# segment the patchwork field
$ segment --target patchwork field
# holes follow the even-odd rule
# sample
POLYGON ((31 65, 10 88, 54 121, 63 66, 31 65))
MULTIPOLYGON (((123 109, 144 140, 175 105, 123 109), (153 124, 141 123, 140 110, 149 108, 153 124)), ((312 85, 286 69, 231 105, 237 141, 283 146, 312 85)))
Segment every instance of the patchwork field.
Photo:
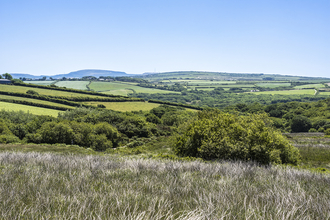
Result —
POLYGON ((119 95, 126 95, 126 96, 134 91, 137 93, 152 93, 150 94, 159 93, 176 93, 176 92, 164 90, 148 88, 140 87, 133 84, 114 82, 92 82, 89 88, 95 91, 104 93, 108 94, 119 95))
POLYGON ((31 106, 18 104, 4 102, 0 102, 0 109, 3 109, 9 111, 20 111, 28 112, 32 114, 39 115, 49 115, 55 117, 57 117, 58 113, 62 111, 38 107, 31 106))
POLYGON ((87 86, 89 83, 89 81, 60 81, 54 84, 57 85, 55 86, 70 88, 74 89, 87 90, 87 86))
POLYGON ((258 95, 262 94, 270 94, 275 95, 273 94, 288 95, 313 95, 315 94, 315 90, 313 89, 305 89, 303 90, 291 90, 275 91, 265 91, 259 92, 255 92, 253 93, 258 95))
POLYGON ((148 111, 154 108, 159 106, 160 104, 144 102, 85 102, 84 104, 92 105, 96 106, 99 104, 103 104, 108 109, 124 112, 129 111, 137 111, 141 110, 144 111, 148 111))
POLYGON ((322 88, 326 87, 322 84, 307 84, 305 85, 296 86, 293 88, 298 89, 302 89, 317 88, 322 88))
POLYGON ((235 81, 222 81, 206 80, 187 80, 181 79, 183 80, 162 80, 162 82, 167 83, 177 83, 175 82, 183 83, 187 82, 188 84, 188 85, 205 84, 234 84, 237 82, 235 81))
POLYGON ((22 97, 11 96, 3 95, 0 94, 0 97, 1 99, 16 100, 26 101, 36 103, 48 105, 62 107, 68 108, 72 108, 73 109, 74 107, 58 103, 46 101, 42 100, 26 98, 22 97))
POLYGON ((257 83, 256 86, 262 87, 273 88, 285 86, 291 86, 291 83, 257 83))
POLYGON ((50 85, 56 81, 23 81, 26 83, 30 84, 45 85, 50 85))
POLYGON ((319 95, 330 95, 330 92, 320 92, 319 95))
POLYGON ((28 87, 22 86, 18 86, 6 85, 0 84, 0 91, 12 92, 25 93, 29 90, 33 90, 37 92, 42 95, 60 96, 75 97, 96 97, 103 98, 105 97, 86 94, 70 92, 61 91, 57 90, 45 89, 28 87))

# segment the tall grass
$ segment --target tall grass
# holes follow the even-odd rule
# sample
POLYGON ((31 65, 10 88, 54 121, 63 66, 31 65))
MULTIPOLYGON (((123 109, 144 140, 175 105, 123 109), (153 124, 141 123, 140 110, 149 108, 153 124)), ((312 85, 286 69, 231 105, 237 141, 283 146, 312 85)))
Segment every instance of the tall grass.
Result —
POLYGON ((204 163, 199 161, 187 162, 164 161, 106 156, 85 156, 63 155, 44 153, 32 153, 4 152, 0 155, 0 219, 330 219, 330 177, 325 175, 317 174, 290 168, 276 167, 260 167, 252 163, 232 162, 222 162, 204 163))

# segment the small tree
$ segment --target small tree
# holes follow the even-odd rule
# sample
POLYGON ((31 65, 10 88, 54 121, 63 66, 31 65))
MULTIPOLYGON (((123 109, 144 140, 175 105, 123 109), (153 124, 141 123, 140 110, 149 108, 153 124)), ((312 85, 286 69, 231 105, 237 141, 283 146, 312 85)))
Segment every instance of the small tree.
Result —
POLYGON ((12 75, 8 73, 4 73, 2 76, 6 79, 11 80, 13 79, 12 75))

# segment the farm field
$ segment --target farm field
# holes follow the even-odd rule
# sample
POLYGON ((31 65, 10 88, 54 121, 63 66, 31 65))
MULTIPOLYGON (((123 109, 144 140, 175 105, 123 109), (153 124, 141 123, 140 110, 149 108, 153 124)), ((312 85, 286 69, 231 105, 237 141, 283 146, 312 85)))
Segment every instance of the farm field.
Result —
POLYGON ((30 84, 43 85, 50 85, 56 81, 23 81, 26 83, 30 84))
POLYGON ((319 95, 330 95, 330 92, 320 92, 319 95))
POLYGON ((0 100, 0 109, 3 109, 9 111, 19 111, 28 112, 32 114, 39 115, 49 115, 55 117, 57 117, 59 112, 62 112, 58 110, 56 110, 32 106, 25 105, 12 103, 2 102, 0 100))
POLYGON ((307 84, 305 85, 296 86, 293 88, 298 89, 302 89, 317 88, 322 88, 326 87, 322 84, 307 84))
POLYGON ((0 91, 12 92, 25 93, 29 90, 33 90, 37 92, 42 95, 60 96, 75 97, 96 97, 103 98, 105 97, 99 96, 86 94, 70 92, 55 90, 45 89, 28 87, 22 86, 18 86, 6 85, 0 84, 0 91))
POLYGON ((92 105, 96 106, 99 104, 103 104, 108 109, 124 112, 129 111, 138 111, 142 110, 143 111, 148 111, 154 108, 159 106, 160 104, 144 102, 85 102, 84 104, 92 105))
POLYGON ((274 88, 284 86, 291 86, 291 83, 258 83, 255 85, 261 87, 274 88))
POLYGON ((90 86, 89 86, 91 90, 108 94, 119 95, 126 95, 126 97, 129 93, 133 93, 133 89, 136 93, 148 93, 152 94, 157 93, 178 93, 176 92, 170 91, 157 89, 140 87, 135 85, 123 83, 113 82, 92 82, 90 86))
POLYGON ((315 94, 315 90, 313 89, 306 89, 302 90, 291 90, 275 91, 268 91, 256 92, 252 93, 258 95, 263 94, 270 94, 275 95, 273 94, 288 95, 313 95, 315 94))
POLYGON ((89 81, 57 81, 59 82, 55 83, 56 86, 69 88, 83 90, 87 90, 87 87, 86 87, 89 83, 89 81))
POLYGON ((74 109, 75 108, 71 106, 58 103, 52 102, 41 100, 28 98, 22 97, 13 96, 1 95, 0 93, 0 97, 1 99, 16 100, 26 101, 36 103, 48 105, 61 107, 70 108, 74 109))
POLYGON ((175 82, 183 83, 188 82, 188 86, 190 84, 234 84, 237 82, 235 81, 221 81, 211 80, 213 81, 209 80, 199 80, 185 79, 187 80, 184 79, 180 80, 163 80, 160 82, 169 83, 177 83, 175 82))

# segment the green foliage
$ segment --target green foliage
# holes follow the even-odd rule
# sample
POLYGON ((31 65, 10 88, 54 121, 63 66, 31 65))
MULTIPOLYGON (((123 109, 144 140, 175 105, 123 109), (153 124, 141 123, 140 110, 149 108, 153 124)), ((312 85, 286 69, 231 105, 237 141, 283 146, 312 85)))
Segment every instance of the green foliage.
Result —
POLYGON ((317 132, 317 130, 315 128, 311 128, 311 130, 310 128, 308 132, 317 132))
POLYGON ((13 79, 12 75, 8 73, 5 73, 1 75, 6 79, 11 80, 13 79))
POLYGON ((251 160, 256 161, 262 164, 275 163, 286 163, 297 164, 299 161, 299 154, 298 149, 289 144, 288 140, 283 137, 280 133, 272 128, 270 121, 266 115, 258 115, 240 116, 232 114, 224 113, 217 111, 204 111, 199 113, 198 118, 187 126, 181 135, 177 137, 174 147, 175 153, 180 156, 184 156, 199 157, 205 159, 223 159, 242 160, 246 161, 251 160))
POLYGON ((311 120, 305 116, 297 115, 293 117, 291 121, 291 130, 294 132, 308 132, 309 130, 312 126, 311 120))
POLYGON ((146 115, 146 121, 149 122, 156 124, 162 124, 162 120, 154 114, 152 113, 150 113, 146 115))
POLYGON ((324 131, 324 132, 326 135, 330 135, 330 128, 329 128, 324 131))
POLYGON ((32 95, 39 95, 39 93, 33 90, 27 90, 26 93, 32 95))

